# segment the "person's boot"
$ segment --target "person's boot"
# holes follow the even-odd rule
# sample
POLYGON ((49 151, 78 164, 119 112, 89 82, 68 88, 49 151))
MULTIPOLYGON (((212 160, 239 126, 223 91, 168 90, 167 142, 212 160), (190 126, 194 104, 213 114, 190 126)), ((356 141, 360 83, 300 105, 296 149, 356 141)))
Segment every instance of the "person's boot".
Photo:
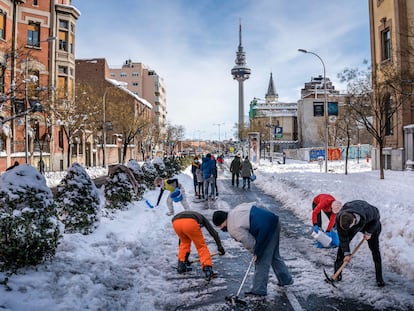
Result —
POLYGON ((382 276, 382 264, 380 263, 375 263, 376 280, 378 288, 379 287, 384 287, 385 285, 385 283, 382 276))
POLYGON ((205 278, 208 282, 209 281, 217 275, 213 272, 213 271, 211 266, 205 266, 203 269, 204 274, 205 272, 205 278))
POLYGON ((177 272, 180 274, 182 274, 189 271, 192 271, 192 268, 187 266, 185 262, 181 261, 178 261, 177 272))
POLYGON ((186 265, 186 267, 191 269, 192 271, 191 265, 191 261, 190 263, 189 258, 190 252, 187 252, 185 257, 185 261, 184 261, 186 265))

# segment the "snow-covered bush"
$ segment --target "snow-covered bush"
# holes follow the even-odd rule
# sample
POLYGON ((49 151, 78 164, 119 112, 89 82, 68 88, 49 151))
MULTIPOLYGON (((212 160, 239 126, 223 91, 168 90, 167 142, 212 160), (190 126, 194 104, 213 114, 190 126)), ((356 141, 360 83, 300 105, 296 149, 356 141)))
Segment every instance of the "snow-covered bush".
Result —
POLYGON ((142 168, 142 170, 144 174, 144 182, 146 186, 150 189, 155 189, 155 187, 153 183, 155 178, 158 176, 158 173, 152 162, 148 159, 143 163, 142 168))
POLYGON ((163 161, 160 157, 155 157, 152 162, 157 172, 157 175, 163 178, 166 178, 167 176, 166 167, 163 161))
POLYGON ((128 204, 137 198, 135 191, 130 179, 131 177, 134 178, 130 172, 129 176, 126 170, 129 170, 124 166, 120 165, 115 167, 113 171, 106 180, 104 193, 106 198, 106 207, 112 209, 121 209, 125 208, 128 204))
POLYGON ((137 182, 138 191, 137 192, 137 199, 140 200, 142 199, 144 193, 147 189, 147 188, 144 182, 144 173, 141 167, 137 161, 131 158, 128 162, 127 166, 131 171, 137 182))
MULTIPOLYGON (((166 169, 168 179, 169 178, 175 175, 180 173, 186 166, 181 163, 181 158, 175 157, 165 157, 163 162, 164 162, 166 169)), ((187 166, 191 164, 191 160, 188 165, 187 166)))
POLYGON ((84 168, 79 163, 75 163, 70 167, 68 168, 66 176, 61 181, 57 188, 57 192, 55 197, 55 201, 58 207, 60 217, 65 226, 65 233, 79 233, 86 234, 90 233, 99 225, 100 213, 100 199, 98 190, 94 183, 84 168))
POLYGON ((55 255, 59 240, 63 232, 63 225, 58 219, 57 209, 53 199, 53 195, 50 189, 47 187, 45 178, 36 169, 29 165, 23 164, 5 172, 0 178, 0 270, 5 271, 14 271, 22 267, 39 264, 51 258, 55 255))

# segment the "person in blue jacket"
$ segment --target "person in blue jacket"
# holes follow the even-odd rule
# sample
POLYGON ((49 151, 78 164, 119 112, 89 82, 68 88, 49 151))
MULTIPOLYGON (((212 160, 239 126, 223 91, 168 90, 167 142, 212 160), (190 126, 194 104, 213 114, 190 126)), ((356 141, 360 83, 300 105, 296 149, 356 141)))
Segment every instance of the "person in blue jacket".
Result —
POLYGON ((279 253, 280 225, 279 216, 266 209, 255 206, 254 203, 243 203, 228 212, 222 211, 217 211, 213 213, 213 223, 223 231, 227 231, 234 239, 242 243, 255 257, 255 269, 253 283, 251 291, 245 293, 246 295, 263 296, 267 295, 267 287, 269 276, 269 270, 271 266, 278 280, 278 286, 285 286, 293 284, 293 280, 288 268, 279 253))
POLYGON ((201 169, 203 173, 204 183, 204 192, 206 199, 207 200, 208 200, 209 194, 209 188, 211 188, 211 192, 210 197, 213 201, 215 198, 215 177, 217 173, 216 172, 216 164, 214 160, 212 160, 211 155, 209 152, 202 160, 202 162, 201 169))

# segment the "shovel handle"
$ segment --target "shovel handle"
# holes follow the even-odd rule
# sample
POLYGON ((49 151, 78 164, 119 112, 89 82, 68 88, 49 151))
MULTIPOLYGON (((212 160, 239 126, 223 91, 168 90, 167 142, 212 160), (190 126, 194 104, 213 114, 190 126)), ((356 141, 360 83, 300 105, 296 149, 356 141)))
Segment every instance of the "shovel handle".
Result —
MULTIPOLYGON (((335 273, 331 279, 335 281, 339 275, 349 262, 350 261, 345 261, 335 273)), ((362 245, 365 240, 365 238, 363 238, 354 249, 351 254, 350 256, 351 260, 352 258, 358 250, 362 245)))
MULTIPOLYGON (((200 260, 200 258, 196 258, 198 259, 195 259, 189 262, 192 263, 199 262, 200 260)), ((210 255, 213 257, 214 256, 220 255, 220 252, 216 252, 210 255)))

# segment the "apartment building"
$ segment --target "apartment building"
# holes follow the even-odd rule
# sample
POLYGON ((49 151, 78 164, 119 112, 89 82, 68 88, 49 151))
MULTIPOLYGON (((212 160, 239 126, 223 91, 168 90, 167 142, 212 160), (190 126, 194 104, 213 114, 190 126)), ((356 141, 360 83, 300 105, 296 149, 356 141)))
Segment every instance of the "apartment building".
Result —
POLYGON ((138 159, 141 154, 148 155, 152 146, 146 145, 142 138, 141 132, 146 124, 150 124, 153 117, 153 107, 151 103, 126 88, 125 82, 110 78, 110 70, 105 59, 100 58, 92 59, 76 59, 76 70, 77 92, 90 92, 90 94, 77 94, 78 102, 91 97, 92 105, 97 106, 98 119, 95 126, 89 128, 89 136, 84 130, 74 145, 72 155, 77 156, 80 152, 87 163, 84 164, 93 166, 100 165, 104 166, 126 162, 130 159, 138 159))
MULTIPOLYGON (((374 84, 379 82, 385 78, 381 75, 382 69, 391 68, 397 72, 401 90, 397 96, 388 96, 389 107, 399 106, 398 110, 387 121, 385 145, 382 151, 385 169, 401 170, 414 168, 414 69, 414 0, 369 0, 370 29, 371 37, 371 52, 373 79, 374 84)), ((377 144, 373 150, 373 163, 374 169, 379 169, 380 154, 377 144)), ((380 91, 384 94, 374 94, 377 98, 385 96, 384 90, 375 90, 380 91)))
POLYGON ((164 143, 167 133, 167 117, 166 94, 166 89, 164 81, 156 72, 143 64, 138 62, 133 62, 129 59, 124 62, 121 68, 110 68, 110 77, 118 81, 126 82, 129 90, 140 97, 145 99, 153 105, 154 119, 154 124, 156 125, 159 135, 154 147, 157 150, 164 150, 164 143))
POLYGON ((56 98, 69 99, 74 93, 74 49, 76 21, 80 15, 79 11, 71 5, 71 0, 0 0, 0 98, 1 103, 0 116, 3 122, 0 132, 0 171, 4 171, 9 166, 16 161, 20 163, 28 163, 36 167, 42 166, 45 170, 63 169, 64 139, 60 139, 62 134, 60 125, 56 123, 50 110, 45 108, 52 106, 56 98), (44 109, 39 109, 40 104, 44 109))

